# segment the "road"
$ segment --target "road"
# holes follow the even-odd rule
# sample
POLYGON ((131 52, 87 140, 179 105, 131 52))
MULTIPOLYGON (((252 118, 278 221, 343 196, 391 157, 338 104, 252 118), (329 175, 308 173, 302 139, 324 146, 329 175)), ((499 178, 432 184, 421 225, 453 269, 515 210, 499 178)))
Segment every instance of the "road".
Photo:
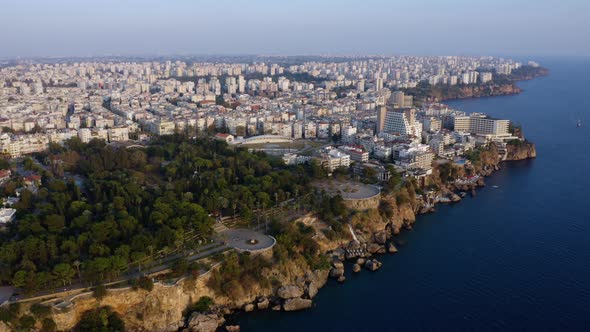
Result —
MULTIPOLYGON (((204 246, 195 250, 188 250, 183 254, 179 254, 167 257, 158 265, 143 271, 135 270, 128 273, 123 277, 114 281, 103 284, 106 286, 122 283, 139 277, 145 275, 149 275, 166 269, 170 267, 169 263, 173 262, 179 258, 184 257, 190 262, 204 258, 226 250, 230 248, 221 242, 218 241, 204 246), (196 253, 189 254, 194 251, 196 253)), ((37 300, 41 298, 58 297, 65 297, 73 295, 89 289, 91 286, 84 283, 75 283, 64 288, 61 287, 55 290, 49 290, 38 292, 33 295, 27 296, 20 296, 15 302, 26 302, 33 299, 37 300)), ((0 304, 9 299, 4 297, 4 291, 0 298, 0 304)), ((8 298, 12 293, 12 287, 9 293, 8 298)))
MULTIPOLYGON (((124 276, 112 282, 104 283, 105 286, 108 286, 125 282, 139 277, 145 275, 150 275, 164 270, 170 268, 170 264, 180 258, 184 257, 190 262, 195 261, 232 248, 221 241, 217 240, 212 243, 204 245, 199 248, 191 250, 186 250, 185 252, 169 256, 156 263, 159 264, 144 270, 135 268, 131 271, 127 272, 124 276)), ((69 297, 82 292, 91 288, 93 286, 86 283, 78 282, 65 287, 62 287, 51 290, 47 290, 38 292, 33 295, 26 296, 22 295, 18 296, 16 300, 11 302, 25 302, 35 300, 47 299, 54 297, 69 297)), ((11 288, 0 291, 0 305, 8 300, 15 290, 11 288)), ((253 230, 258 230, 263 229, 265 225, 263 224, 253 228, 253 230)), ((271 214, 271 209, 267 209, 264 213, 271 214)), ((282 209, 278 207, 278 212, 282 209)))

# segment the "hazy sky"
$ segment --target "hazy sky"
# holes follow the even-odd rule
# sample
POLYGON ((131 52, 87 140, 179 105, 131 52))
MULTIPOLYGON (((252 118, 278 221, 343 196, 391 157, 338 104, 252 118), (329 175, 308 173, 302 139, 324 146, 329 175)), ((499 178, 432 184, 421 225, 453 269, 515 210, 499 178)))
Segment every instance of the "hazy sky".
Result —
POLYGON ((0 0, 0 57, 31 56, 130 54, 375 54, 446 55, 464 54, 489 55, 590 55, 590 0, 302 0, 38 0, 0 0))

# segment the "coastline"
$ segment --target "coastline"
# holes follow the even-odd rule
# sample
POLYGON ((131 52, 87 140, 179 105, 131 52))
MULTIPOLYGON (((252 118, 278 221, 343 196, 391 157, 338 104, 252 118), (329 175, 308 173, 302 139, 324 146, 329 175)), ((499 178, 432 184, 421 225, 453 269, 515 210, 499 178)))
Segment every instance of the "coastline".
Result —
POLYGON ((549 75, 549 69, 542 67, 523 66, 518 70, 513 71, 510 75, 500 75, 504 77, 497 78, 490 82, 484 84, 470 85, 456 85, 452 86, 439 84, 435 85, 431 85, 426 82, 421 83, 416 87, 403 89, 404 92, 413 96, 418 102, 425 103, 440 102, 475 98, 516 95, 524 91, 516 84, 520 81, 525 81, 549 75))
MULTIPOLYGON (((450 198, 447 202, 439 201, 430 206, 426 206, 423 201, 413 201, 400 204, 396 204, 395 193, 381 197, 383 201, 393 202, 395 216, 385 223, 372 219, 365 219, 355 224, 350 230, 356 235, 346 244, 339 245, 329 250, 326 254, 330 260, 331 267, 329 272, 322 281, 322 285, 326 283, 331 279, 335 282, 342 283, 346 281, 344 269, 351 268, 353 273, 360 273, 363 269, 374 273, 382 267, 380 256, 397 254, 398 250, 394 243, 395 237, 404 230, 411 230, 419 215, 430 213, 436 213, 435 205, 459 203, 462 199, 459 193, 468 193, 474 198, 477 194, 477 189, 485 186, 485 179, 501 169, 502 163, 536 158, 536 146, 529 141, 518 147, 510 148, 503 158, 498 158, 497 163, 486 164, 481 170, 481 177, 476 181, 470 184, 458 183, 456 182, 446 188, 448 190, 445 194, 450 198), (366 240, 360 242, 353 240, 357 237, 366 240)), ((243 308, 236 308, 234 315, 246 314, 253 309, 244 309, 250 304, 244 304, 243 308)), ((279 304, 281 300, 286 301, 290 300, 278 296, 281 289, 279 289, 275 298, 271 299, 271 303, 279 304)), ((283 285, 282 288, 289 288, 298 287, 297 285, 283 285)), ((297 310, 307 309, 312 306, 312 302, 308 305, 297 310)), ((303 294, 308 294, 308 288, 303 288, 303 294)), ((261 298, 256 301, 267 301, 267 298, 261 298)), ((256 302, 252 308, 256 308, 256 302)), ((425 185, 429 182, 425 181, 425 185)))
MULTIPOLYGON (((156 284, 152 291, 126 289, 112 290, 99 302, 90 295, 79 297, 68 310, 53 312, 53 318, 60 329, 69 329, 74 326, 83 312, 99 305, 108 306, 122 315, 129 331, 213 331, 224 326, 227 316, 258 310, 290 311, 307 309, 313 306, 313 299, 330 278, 344 283, 344 266, 352 266, 354 273, 361 270, 376 271, 381 267, 380 256, 386 254, 394 254, 398 251, 394 243, 395 236, 405 229, 411 229, 418 215, 433 212, 437 202, 429 207, 424 199, 415 194, 420 188, 437 183, 441 186, 441 195, 448 198, 448 202, 460 202, 460 192, 476 195, 476 189, 485 185, 485 178, 501 168, 501 162, 533 158, 537 155, 534 144, 528 142, 520 146, 511 148, 501 157, 495 149, 486 152, 482 163, 478 165, 465 165, 452 167, 477 169, 481 177, 472 183, 456 182, 440 185, 439 170, 419 183, 408 182, 402 189, 414 192, 414 199, 407 201, 400 200, 399 192, 381 196, 381 201, 390 204, 393 214, 384 221, 377 208, 357 212, 358 217, 351 221, 351 230, 360 241, 354 241, 352 233, 349 240, 343 243, 322 237, 319 241, 323 254, 329 261, 329 269, 311 269, 298 261, 289 262, 286 266, 268 268, 265 273, 277 276, 278 284, 266 286, 255 283, 247 293, 233 299, 218 294, 208 285, 212 273, 193 279, 189 278, 178 281, 172 285, 156 284), (184 309, 203 296, 214 298, 215 304, 210 311, 187 313, 184 309), (280 278, 280 268, 290 271, 286 276, 280 278)), ((295 220, 313 226, 321 221, 312 214, 295 220)), ((237 331, 238 327, 229 325, 227 331, 237 331)))

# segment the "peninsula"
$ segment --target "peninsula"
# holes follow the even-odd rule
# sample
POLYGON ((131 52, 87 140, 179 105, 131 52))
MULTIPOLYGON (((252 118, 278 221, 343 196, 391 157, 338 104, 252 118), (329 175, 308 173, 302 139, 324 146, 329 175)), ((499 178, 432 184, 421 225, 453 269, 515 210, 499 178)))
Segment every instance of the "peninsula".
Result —
POLYGON ((534 65, 526 65, 514 70, 509 74, 495 74, 491 80, 477 84, 447 85, 449 84, 432 84, 425 80, 420 82, 416 87, 403 89, 407 94, 414 96, 418 101, 425 102, 439 102, 449 100, 508 95, 518 94, 523 91, 516 85, 516 81, 529 80, 539 77, 548 75, 549 71, 546 68, 534 65))

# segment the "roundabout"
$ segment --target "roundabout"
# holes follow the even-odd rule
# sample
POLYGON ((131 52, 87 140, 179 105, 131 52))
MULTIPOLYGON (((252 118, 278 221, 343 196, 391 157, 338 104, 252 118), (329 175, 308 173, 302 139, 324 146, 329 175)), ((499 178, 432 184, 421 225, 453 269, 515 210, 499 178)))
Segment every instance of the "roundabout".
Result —
POLYGON ((276 242, 276 241, 273 237, 254 231, 247 229, 228 229, 220 233, 226 245, 239 251, 260 252, 272 248, 276 242))

